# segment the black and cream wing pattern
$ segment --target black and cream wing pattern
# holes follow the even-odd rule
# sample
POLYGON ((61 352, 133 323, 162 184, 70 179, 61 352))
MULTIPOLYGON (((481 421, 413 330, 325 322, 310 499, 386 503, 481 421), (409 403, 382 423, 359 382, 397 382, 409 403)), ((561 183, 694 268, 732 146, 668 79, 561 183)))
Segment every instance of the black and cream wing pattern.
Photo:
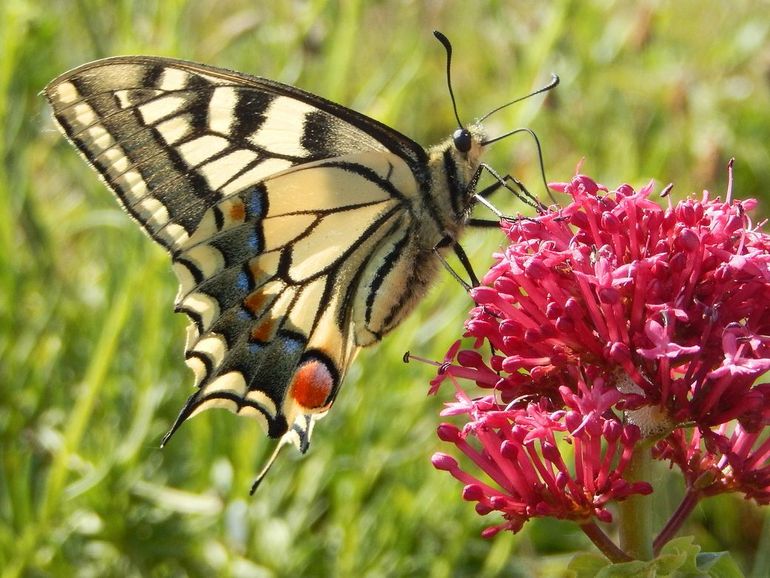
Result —
POLYGON ((269 436, 294 442, 304 452, 314 421, 331 408, 346 370, 360 348, 378 341, 410 311, 439 267, 434 249, 448 233, 455 238, 469 211, 466 186, 476 167, 480 140, 475 138, 473 151, 456 151, 450 143, 430 152, 389 127, 354 111, 288 85, 195 63, 155 57, 115 57, 83 65, 54 80, 44 89, 58 125, 148 235, 168 251, 180 285, 175 308, 190 318, 185 349, 186 362, 194 372, 196 387, 164 441, 188 418, 206 409, 221 407, 259 420, 269 436))

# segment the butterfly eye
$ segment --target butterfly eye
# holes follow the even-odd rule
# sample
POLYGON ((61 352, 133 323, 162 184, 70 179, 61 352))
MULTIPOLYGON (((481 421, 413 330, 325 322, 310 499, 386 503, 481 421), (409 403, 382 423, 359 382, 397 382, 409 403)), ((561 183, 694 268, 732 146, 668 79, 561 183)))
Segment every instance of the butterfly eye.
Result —
POLYGON ((470 150, 472 142, 472 138, 470 133, 467 129, 463 128, 459 128, 454 132, 452 136, 455 148, 462 153, 466 153, 470 150))

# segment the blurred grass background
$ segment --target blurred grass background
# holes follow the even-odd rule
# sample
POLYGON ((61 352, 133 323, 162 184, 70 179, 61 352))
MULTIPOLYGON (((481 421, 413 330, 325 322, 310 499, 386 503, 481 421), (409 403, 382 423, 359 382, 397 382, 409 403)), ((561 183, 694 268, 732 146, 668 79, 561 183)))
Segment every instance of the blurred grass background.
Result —
MULTIPOLYGON (((441 140, 456 128, 444 82, 444 53, 430 32, 440 28, 455 43, 454 85, 461 117, 467 121, 546 82, 554 70, 563 84, 544 101, 541 96, 506 110, 487 123, 490 135, 527 125, 540 134, 549 180, 567 180, 582 157, 585 171, 607 185, 675 182, 674 198, 704 189, 724 191, 728 158, 736 156, 736 194, 767 198, 770 169, 770 3, 763 1, 585 1, 523 2, 439 0, 248 2, 86 0, 42 2, 3 0, 0 11, 0 576, 561 576, 572 552, 590 546, 572 525, 538 520, 521 533, 484 541, 477 536, 486 523, 459 497, 460 484, 430 467, 429 456, 441 446, 433 434, 442 399, 425 397, 432 367, 400 362, 405 349, 437 360, 460 333, 469 301, 447 275, 409 321, 378 348, 359 355, 334 410, 316 429, 311 451, 303 458, 287 450, 255 497, 246 493, 267 448, 257 425, 224 412, 208 412, 187 423, 163 452, 157 444, 191 390, 191 379, 181 358, 185 319, 170 312, 176 284, 164 254, 143 236, 53 126, 39 91, 55 76, 83 62, 112 55, 143 53, 187 58, 293 83, 375 117, 427 145, 441 140)), ((757 545, 770 534, 766 513, 734 496, 704 502, 687 528, 707 550, 730 549, 749 575, 770 576, 769 554, 757 545)), ((495 145, 487 160, 502 173, 511 172, 539 191, 535 149, 523 136, 495 145)), ((464 241, 478 270, 483 271, 500 239, 494 232, 470 231, 464 241)), ((669 512, 679 500, 675 482, 656 495, 659 509, 669 512)))

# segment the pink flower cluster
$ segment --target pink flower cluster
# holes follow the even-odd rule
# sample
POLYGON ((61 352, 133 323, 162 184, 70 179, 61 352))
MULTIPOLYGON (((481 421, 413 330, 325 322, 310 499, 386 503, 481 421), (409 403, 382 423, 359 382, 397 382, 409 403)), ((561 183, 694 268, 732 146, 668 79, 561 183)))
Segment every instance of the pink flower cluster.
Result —
POLYGON ((473 349, 460 350, 459 341, 449 352, 431 391, 448 378, 455 384, 457 402, 448 405, 442 415, 464 416, 464 426, 441 424, 438 437, 453 444, 475 464, 463 470, 454 458, 436 453, 433 463, 465 484, 464 498, 477 503, 478 513, 501 512, 506 523, 488 529, 487 535, 505 529, 517 531, 534 516, 556 516, 584 524, 611 519, 607 503, 653 491, 649 483, 628 481, 623 477, 632 452, 644 441, 654 445, 653 457, 670 461, 683 471, 690 499, 734 490, 763 503, 770 503, 770 444, 760 432, 770 421, 770 383, 754 383, 770 366, 770 237, 753 226, 746 212, 757 205, 754 200, 712 199, 707 192, 665 208, 650 200, 651 184, 638 191, 625 184, 612 191, 579 174, 569 182, 551 186, 573 198, 566 207, 502 224, 510 243, 471 295, 476 304, 466 324, 466 337, 475 338, 473 349), (471 395, 462 388, 471 381, 483 390, 471 395))
POLYGON ((496 487, 480 481, 460 468, 456 460, 447 454, 438 453, 433 456, 434 467, 449 472, 465 484, 463 499, 477 502, 476 511, 483 515, 495 510, 502 512, 506 522, 486 529, 484 535, 489 537, 504 529, 517 532, 531 516, 550 516, 586 521, 594 516, 603 521, 612 521, 606 506, 611 499, 621 499, 635 493, 647 494, 653 491, 647 482, 628 483, 619 476, 628 464, 634 444, 639 438, 639 429, 633 426, 624 427, 617 421, 603 416, 618 400, 619 392, 595 384, 590 388, 582 381, 577 394, 565 387, 560 391, 567 409, 553 410, 545 399, 518 407, 501 407, 493 395, 472 400, 459 388, 457 392, 457 403, 451 404, 441 415, 467 414, 471 419, 463 430, 449 423, 440 424, 438 434, 442 440, 453 443, 490 477, 496 487), (573 444, 571 458, 577 467, 572 476, 557 440, 566 438, 573 444), (466 439, 471 436, 477 438, 482 449, 477 449, 466 439))

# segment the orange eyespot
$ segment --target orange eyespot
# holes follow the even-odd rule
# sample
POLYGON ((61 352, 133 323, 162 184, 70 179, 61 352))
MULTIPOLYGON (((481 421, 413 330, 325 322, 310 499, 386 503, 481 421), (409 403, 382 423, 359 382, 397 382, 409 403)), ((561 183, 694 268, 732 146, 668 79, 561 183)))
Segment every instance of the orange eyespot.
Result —
POLYGON ((316 360, 311 360, 302 364, 297 370, 290 386, 290 395, 302 408, 319 410, 324 407, 333 389, 333 378, 327 367, 323 362, 316 360))

